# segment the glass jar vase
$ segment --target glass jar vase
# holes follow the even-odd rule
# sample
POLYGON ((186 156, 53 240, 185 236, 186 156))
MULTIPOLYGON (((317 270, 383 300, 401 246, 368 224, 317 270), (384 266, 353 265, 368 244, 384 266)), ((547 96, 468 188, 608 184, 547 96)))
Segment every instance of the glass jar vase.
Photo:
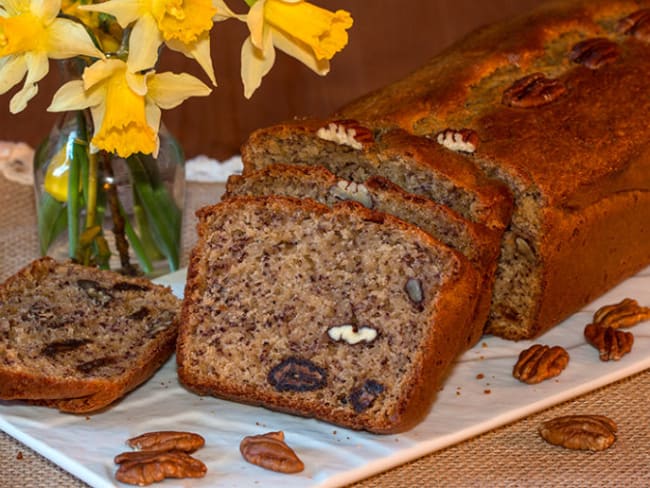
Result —
POLYGON ((92 120, 88 111, 64 112, 46 139, 36 151, 34 161, 36 202, 40 248, 41 254, 60 259, 71 259, 82 264, 116 270, 128 275, 141 274, 152 278, 178 269, 180 263, 182 216, 185 193, 184 158, 181 147, 162 125, 159 132, 160 148, 157 156, 137 154, 124 158, 102 151, 91 153, 89 142, 92 136, 92 120))

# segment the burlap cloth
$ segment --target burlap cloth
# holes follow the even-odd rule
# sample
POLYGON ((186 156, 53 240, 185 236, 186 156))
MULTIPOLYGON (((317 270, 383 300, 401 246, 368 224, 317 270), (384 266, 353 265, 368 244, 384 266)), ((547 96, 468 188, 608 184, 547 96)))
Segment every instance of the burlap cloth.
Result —
MULTIPOLYGON (((358 483, 357 487, 388 487, 423 486, 438 487, 470 486, 627 487, 650 487, 650 369, 641 373, 557 406, 358 483), (616 443, 608 450, 597 453, 574 451, 548 445, 536 434, 539 422, 555 416, 574 413, 596 413, 609 416, 617 422, 619 431, 616 443)), ((4 279, 38 255, 32 187, 11 183, 0 176, 0 281, 4 279)), ((0 487, 82 487, 86 485, 0 431, 0 487)), ((184 263, 188 262, 187 254, 194 242, 194 209, 217 200, 221 185, 189 183, 184 230, 184 263)))

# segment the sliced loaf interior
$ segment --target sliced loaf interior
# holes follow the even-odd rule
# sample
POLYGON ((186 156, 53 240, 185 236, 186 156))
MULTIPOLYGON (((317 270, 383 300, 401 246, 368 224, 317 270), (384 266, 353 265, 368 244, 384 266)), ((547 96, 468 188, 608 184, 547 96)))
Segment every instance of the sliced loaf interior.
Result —
POLYGON ((29 265, 0 286, 0 398, 10 400, 26 400, 77 413, 94 411, 105 407, 150 377, 174 351, 181 302, 169 289, 140 278, 130 278, 111 272, 69 263, 58 263, 49 258, 42 258, 29 265))
POLYGON ((454 359, 463 350, 471 325, 479 278, 466 258, 418 229, 391 216, 366 209, 356 202, 343 202, 331 208, 307 199, 272 196, 268 197, 236 197, 199 211, 199 240, 192 253, 185 292, 177 354, 179 379, 194 391, 321 419, 351 428, 387 433, 407 429, 427 414, 429 405, 454 359))
POLYGON ((481 277, 481 293, 475 316, 476 326, 467 340, 467 347, 474 345, 482 336, 492 296, 492 286, 500 245, 501 232, 467 220, 447 207, 436 203, 425 197, 408 193, 383 177, 374 176, 362 183, 356 183, 339 178, 323 167, 313 166, 274 164, 261 170, 249 173, 245 176, 234 175, 229 178, 223 199, 244 195, 255 196, 278 195, 312 199, 318 202, 331 206, 346 200, 356 201, 368 208, 389 214, 418 227, 443 243, 465 255, 472 263, 481 277))

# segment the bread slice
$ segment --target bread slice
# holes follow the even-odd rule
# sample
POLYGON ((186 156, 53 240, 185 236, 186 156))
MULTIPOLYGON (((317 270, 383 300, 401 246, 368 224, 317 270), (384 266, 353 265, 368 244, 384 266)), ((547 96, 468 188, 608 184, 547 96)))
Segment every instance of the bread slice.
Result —
POLYGON ((323 166, 339 177, 361 184, 372 176, 381 176, 399 186, 407 192, 423 196, 448 207, 469 220, 490 228, 503 231, 509 223, 512 210, 512 197, 505 184, 487 177, 470 161, 461 155, 447 150, 435 141, 420 137, 415 137, 402 130, 376 130, 352 120, 323 120, 312 119, 296 121, 258 130, 252 133, 242 147, 242 158, 244 166, 244 175, 275 163, 323 166))
POLYGON ((371 209, 390 214, 408 223, 415 225, 443 243, 465 255, 474 266, 481 278, 480 294, 475 315, 475 325, 467 339, 467 347, 473 346, 482 336, 492 296, 492 286, 500 245, 501 232, 467 220, 450 209, 420 195, 409 194, 396 185, 380 176, 373 176, 361 184, 338 178, 324 167, 295 165, 274 164, 261 170, 247 174, 247 176, 233 175, 229 178, 223 199, 239 196, 258 196, 277 195, 311 199, 330 206, 345 200, 354 200, 371 209))
POLYGON ((307 199, 271 196, 267 197, 238 197, 197 211, 199 239, 191 257, 185 291, 177 352, 179 380, 194 391, 319 419, 351 428, 383 433, 408 429, 425 415, 452 362, 463 349, 472 324, 478 277, 467 259, 414 226, 349 201, 330 208, 307 199))
POLYGON ((65 412, 86 413, 104 408, 149 378, 174 351, 181 301, 174 296, 169 288, 154 284, 143 278, 130 278, 112 272, 70 263, 59 263, 50 258, 41 258, 31 263, 0 286, 0 398, 6 400, 23 400, 60 409, 65 412))

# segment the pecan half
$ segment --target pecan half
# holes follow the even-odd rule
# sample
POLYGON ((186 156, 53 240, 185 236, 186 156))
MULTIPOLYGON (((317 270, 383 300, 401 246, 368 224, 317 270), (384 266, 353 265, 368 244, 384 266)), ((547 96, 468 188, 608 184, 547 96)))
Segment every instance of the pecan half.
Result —
POLYGON ((555 418, 542 423, 538 430, 543 439, 552 444, 562 446, 571 449, 580 449, 596 451, 607 449, 616 441, 617 424, 608 417, 600 415, 570 415, 555 418))
POLYGON ((630 35, 644 42, 650 42, 650 8, 647 8, 636 11, 624 18, 620 20, 617 26, 617 31, 623 34, 630 35))
POLYGON ((248 436, 243 439, 240 444, 240 451, 245 460, 250 463, 271 470, 283 473, 295 473, 303 471, 304 465, 293 450, 284 442, 284 434, 281 430, 277 432, 270 432, 262 435, 248 436))
POLYGON ((351 404, 356 413, 360 413, 371 407, 379 395, 384 392, 385 388, 381 383, 373 380, 366 380, 362 386, 352 392, 349 398, 351 404))
POLYGON ((614 360, 618 360, 631 351, 634 341, 634 337, 632 333, 627 332, 610 327, 602 327, 593 323, 587 325, 584 330, 584 335, 588 342, 598 349, 600 360, 605 361, 614 360))
POLYGON ((542 345, 536 344, 525 350, 520 353, 518 360, 513 369, 513 376, 523 382, 530 384, 535 384, 560 374, 566 367, 569 361, 569 354, 565 349, 559 346, 550 347, 546 345, 542 345))
POLYGON ((616 304, 604 306, 598 309, 594 315, 593 322, 601 327, 624 328, 631 327, 643 321, 650 319, 650 308, 641 306, 633 299, 627 298, 616 304))
POLYGON ((147 433, 128 439, 127 444, 131 447, 136 449, 154 451, 178 450, 190 453, 204 446, 205 442, 204 438, 198 434, 189 432, 175 431, 159 431, 147 433))
POLYGON ((573 62, 580 64, 590 69, 597 69, 607 64, 614 62, 620 55, 620 48, 616 43, 606 38, 593 38, 585 40, 574 45, 569 54, 569 59, 573 62))
POLYGON ((93 280, 83 279, 79 279, 77 282, 78 287, 84 291, 90 300, 94 302, 97 305, 104 306, 108 304, 113 298, 106 288, 102 287, 99 283, 93 280))
POLYGON ((479 143, 479 138, 477 133, 470 129, 463 129, 457 130, 448 128, 436 134, 436 142, 453 151, 471 153, 475 152, 479 143))
POLYGON ((280 392, 287 391, 293 391, 300 392, 316 390, 325 386, 327 382, 327 375, 325 370, 307 359, 296 357, 289 357, 278 364, 270 370, 267 378, 268 382, 280 392))
POLYGON ((124 460, 116 472, 115 477, 120 482, 142 486, 148 485, 169 478, 199 478, 205 476, 207 468, 204 463, 182 451, 167 451, 163 452, 138 453, 140 457, 130 460, 124 460))
POLYGON ((556 100, 566 93, 567 89, 561 81, 547 78, 543 73, 538 72, 526 76, 514 82, 509 88, 504 91, 502 99, 502 103, 510 107, 523 108, 532 108, 542 106, 550 103, 556 100))
POLYGON ((331 121, 326 127, 319 128, 316 132, 317 137, 324 140, 334 142, 340 145, 345 145, 357 150, 363 149, 364 144, 370 144, 374 142, 374 136, 371 130, 361 125, 358 121, 349 119, 331 121))

